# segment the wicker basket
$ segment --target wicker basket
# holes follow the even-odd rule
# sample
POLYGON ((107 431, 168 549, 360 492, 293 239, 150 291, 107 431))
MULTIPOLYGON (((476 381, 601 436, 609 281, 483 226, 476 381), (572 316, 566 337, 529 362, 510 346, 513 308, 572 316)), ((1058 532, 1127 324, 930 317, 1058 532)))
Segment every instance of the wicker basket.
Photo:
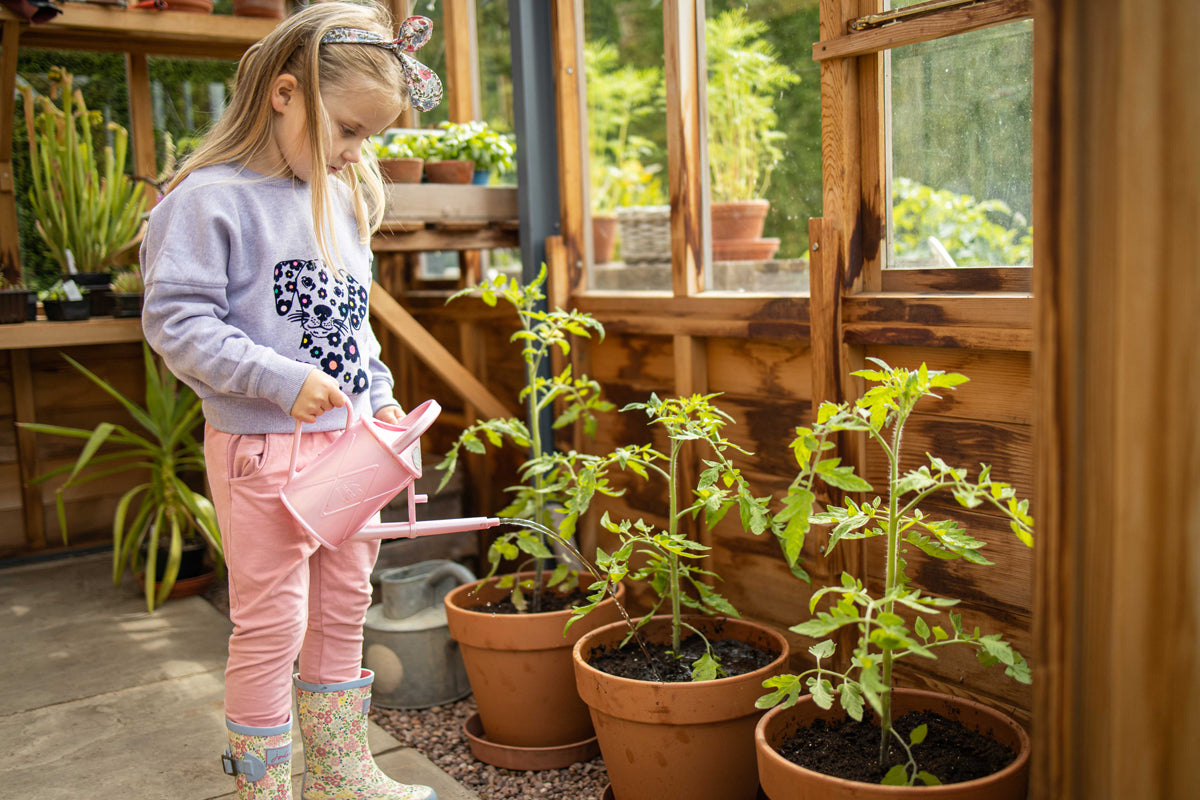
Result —
POLYGON ((626 264, 671 262, 670 217, 670 207, 666 205, 660 206, 645 206, 623 207, 616 209, 620 239, 621 260, 626 264))

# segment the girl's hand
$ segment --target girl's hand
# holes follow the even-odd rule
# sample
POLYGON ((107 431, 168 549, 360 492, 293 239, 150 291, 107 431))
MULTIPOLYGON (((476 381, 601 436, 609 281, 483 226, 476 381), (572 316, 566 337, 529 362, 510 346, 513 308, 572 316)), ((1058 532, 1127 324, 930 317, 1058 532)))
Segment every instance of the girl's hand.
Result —
POLYGON ((388 405, 376 412, 375 417, 379 420, 394 425, 398 425, 404 417, 404 413, 400 406, 396 405, 388 405))
POLYGON ((289 413, 294 418, 304 423, 312 423, 322 414, 335 407, 343 407, 347 400, 336 381, 322 371, 314 369, 307 376, 296 400, 289 413))

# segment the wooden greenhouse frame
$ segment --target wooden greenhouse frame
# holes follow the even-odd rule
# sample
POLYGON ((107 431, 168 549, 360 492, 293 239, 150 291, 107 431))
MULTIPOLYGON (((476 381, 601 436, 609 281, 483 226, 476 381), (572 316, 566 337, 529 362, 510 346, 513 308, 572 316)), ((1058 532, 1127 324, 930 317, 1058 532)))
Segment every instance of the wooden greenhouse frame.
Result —
MULTIPOLYGON (((913 450, 929 443, 961 464, 988 460, 1033 503, 1038 543, 1032 554, 1016 552, 986 515, 970 516, 1006 564, 978 581, 950 573, 969 622, 1002 631, 1032 660, 1033 690, 1011 686, 951 657, 903 674, 903 681, 976 696, 1009 710, 1029 727, 1034 743, 1031 797, 1040 800, 1195 797, 1191 761, 1200 730, 1200 430, 1193 420, 1200 373, 1200 147, 1200 91, 1200 5, 1191 0, 978 0, 860 31, 851 22, 882 11, 883 0, 820 0, 820 38, 788 55, 820 62, 824 215, 807 222, 811 248, 809 295, 712 292, 705 226, 704 127, 703 0, 663 0, 672 273, 670 291, 632 294, 589 290, 582 30, 584 0, 509 1, 548 14, 554 85, 556 130, 560 234, 545 239, 552 305, 577 307, 602 321, 609 335, 571 354, 619 405, 650 393, 724 392, 723 407, 736 418, 729 435, 754 452, 744 471, 776 495, 786 487, 788 434, 822 401, 857 396, 852 372, 869 356, 965 372, 973 382, 915 420, 913 450), (884 269, 881 243, 886 223, 883 53, 894 47, 1029 18, 1034 24, 1034 268, 884 269)), ((465 302, 444 306, 445 288, 416 281, 409 253, 429 249, 461 250, 464 280, 479 276, 480 250, 514 244, 528 234, 518 216, 517 190, 446 198, 436 221, 397 202, 378 242, 381 289, 371 307, 406 406, 433 395, 448 409, 429 439, 440 444, 475 416, 504 413, 522 377, 506 342, 506 316, 465 302)), ((0 254, 10 264, 16 248, 11 160, 12 91, 18 45, 46 43, 127 52, 137 166, 153 172, 145 53, 161 51, 232 58, 261 34, 256 22, 200 21, 71 3, 59 21, 31 28, 0 9, 0 254)), ((96 360, 128 386, 136 383, 140 333, 136 323, 99 319, 84 329, 41 323, 0 327, 0 418, 98 421, 113 408, 79 403, 57 350, 96 360)), ((805 596, 769 541, 745 535, 728 519, 714 529, 691 532, 711 547, 724 592, 744 614, 782 628, 795 623, 805 596)), ((0 434, 0 521, 10 530, 0 555, 44 554, 55 531, 42 491, 26 485, 35 470, 67 455, 6 424, 0 434)), ((443 0, 449 116, 462 121, 476 116, 472 1, 443 0)), ((805 564, 818 583, 869 560, 869 549, 844 550, 828 561, 813 546, 805 564)), ((506 478, 474 464, 470 502, 491 509, 506 478)), ((600 430, 597 447, 647 438, 631 420, 620 419, 600 430)), ((654 516, 656 497, 636 490, 609 507, 654 516)), ((862 451, 853 458, 869 477, 877 466, 862 451)), ((101 508, 117 489, 77 501, 101 508)), ((938 580, 917 575, 936 594, 938 580)))

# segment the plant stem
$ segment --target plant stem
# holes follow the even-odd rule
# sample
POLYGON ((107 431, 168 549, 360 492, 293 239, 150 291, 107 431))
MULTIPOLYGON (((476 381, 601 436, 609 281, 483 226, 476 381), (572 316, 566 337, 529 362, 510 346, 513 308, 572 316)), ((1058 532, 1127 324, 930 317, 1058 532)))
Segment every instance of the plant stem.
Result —
MULTIPOLYGON (((897 582, 899 570, 899 517, 898 513, 899 498, 896 491, 899 478, 901 439, 904 420, 907 415, 903 407, 897 409, 893 432, 893 441, 889 454, 889 498, 886 569, 884 596, 889 597, 897 582)), ((884 649, 882 656, 882 682, 886 688, 881 701, 881 734, 879 764, 881 770, 886 768, 889 740, 892 727, 891 705, 892 697, 892 675, 894 655, 890 649, 884 649)), ((894 601, 888 599, 884 611, 893 613, 894 601)))
MULTIPOLYGON (((540 411, 542 403, 537 390, 537 379, 544 350, 534 352, 533 357, 528 360, 529 374, 527 378, 530 389, 526 406, 528 427, 530 435, 532 458, 537 459, 543 455, 543 447, 541 438, 540 411)), ((550 527, 546 511, 543 491, 544 481, 543 474, 539 473, 534 476, 534 504, 536 521, 543 526, 550 527)), ((543 596, 544 566, 542 558, 535 558, 535 576, 532 613, 537 613, 541 611, 543 596)), ((520 316, 525 330, 530 331, 532 327, 529 314, 532 309, 527 308, 520 316)), ((548 546, 547 539, 542 532, 537 533, 543 547, 548 546)))
MULTIPOLYGON (((672 650, 678 654, 681 647, 681 604, 679 578, 679 555, 672 552, 667 554, 670 567, 670 594, 672 614, 672 650)), ((678 505, 676 479, 679 455, 682 444, 678 441, 672 439, 670 456, 668 489, 669 499, 669 532, 673 538, 678 529, 677 509, 678 505)))

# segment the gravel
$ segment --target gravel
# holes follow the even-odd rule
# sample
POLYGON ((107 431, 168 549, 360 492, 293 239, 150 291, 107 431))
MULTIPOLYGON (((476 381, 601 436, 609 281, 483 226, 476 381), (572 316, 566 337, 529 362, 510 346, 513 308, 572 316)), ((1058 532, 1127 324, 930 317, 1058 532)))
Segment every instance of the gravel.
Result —
POLYGON ((472 697, 457 702, 423 710, 395 710, 372 707, 371 718, 406 746, 414 747, 461 784, 477 793, 482 800, 509 798, 559 800, 600 800, 609 780, 601 757, 563 769, 536 771, 517 771, 500 768, 474 760, 462 724, 477 710, 472 697))
MULTIPOLYGON (((473 697, 433 708, 417 710, 397 710, 371 707, 371 719, 406 746, 414 748, 465 787, 475 792, 481 800, 502 800, 512 798, 523 800, 601 800, 609 779, 601 756, 563 769, 536 771, 517 771, 495 767, 476 760, 470 750, 469 742, 462 725, 477 710, 473 697)), ((227 587, 224 581, 216 581, 203 596, 222 613, 228 615, 227 587)))

